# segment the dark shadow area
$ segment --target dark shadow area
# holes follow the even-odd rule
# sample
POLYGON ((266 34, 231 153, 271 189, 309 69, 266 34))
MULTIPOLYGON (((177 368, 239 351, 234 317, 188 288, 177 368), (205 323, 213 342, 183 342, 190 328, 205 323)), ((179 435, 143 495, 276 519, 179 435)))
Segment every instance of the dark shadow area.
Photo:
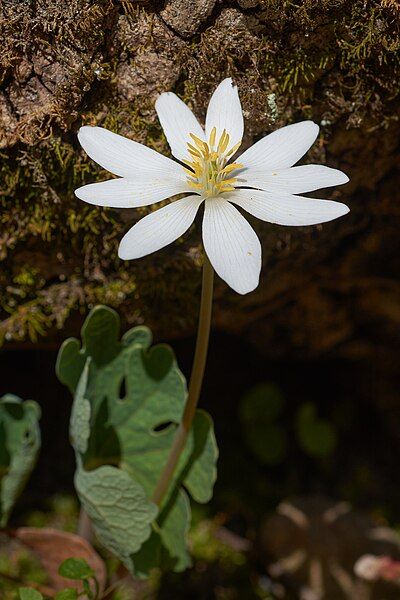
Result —
MULTIPOLYGON (((212 337, 201 405, 213 416, 220 453, 219 472, 212 510, 224 510, 232 513, 249 514, 251 518, 260 517, 284 498, 305 494, 323 494, 336 500, 349 500, 358 508, 377 509, 392 522, 399 518, 400 486, 398 459, 400 452, 399 420, 396 415, 397 398, 395 392, 398 376, 394 371, 391 380, 369 363, 327 357, 316 360, 285 359, 274 362, 268 361, 253 349, 235 337, 214 333, 212 337), (247 445, 239 414, 239 406, 243 396, 255 383, 272 382, 283 392, 284 404, 276 424, 286 432, 287 442, 282 459, 277 464, 264 465, 247 445), (328 422, 335 432, 336 444, 332 452, 324 457, 309 456, 302 448, 296 434, 296 414, 305 403, 312 403, 319 418, 328 422)), ((73 488, 74 457, 68 438, 68 422, 72 399, 68 390, 58 382, 54 372, 56 352, 41 350, 2 350, 1 359, 0 394, 13 393, 24 399, 32 398, 40 404, 42 409, 41 425, 43 444, 37 467, 19 504, 19 510, 37 505, 53 494, 73 488)), ((195 340, 188 339, 173 343, 181 370, 189 376, 195 340)))

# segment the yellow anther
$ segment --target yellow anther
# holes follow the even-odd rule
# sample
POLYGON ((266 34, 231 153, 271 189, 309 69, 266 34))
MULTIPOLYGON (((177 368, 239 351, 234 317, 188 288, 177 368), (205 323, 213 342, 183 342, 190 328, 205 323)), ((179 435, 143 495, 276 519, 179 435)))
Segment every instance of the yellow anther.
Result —
POLYGON ((234 177, 230 179, 225 179, 221 181, 221 184, 225 185, 228 184, 228 185, 232 184, 236 182, 236 178, 234 177))
POLYGON ((206 160, 208 160, 208 159, 210 155, 208 144, 205 142, 203 142, 203 153, 206 160))
POLYGON ((203 151, 204 145, 205 143, 193 133, 190 133, 190 137, 192 138, 196 145, 199 150, 203 151))
POLYGON ((229 142, 229 134, 226 133, 225 136, 225 138, 221 146, 221 151, 223 154, 226 150, 228 146, 229 142))
POLYGON ((241 141, 240 141, 232 147, 226 155, 226 157, 232 156, 238 149, 240 147, 241 143, 241 141))
POLYGON ((214 126, 211 131, 209 139, 209 144, 211 148, 213 148, 215 144, 216 136, 216 127, 214 126))
POLYGON ((229 137, 225 129, 224 129, 220 137, 217 150, 219 153, 223 153, 227 146, 229 139, 229 137), (228 138, 226 141, 226 137, 228 136, 228 138))
POLYGON ((229 144, 230 137, 226 130, 224 129, 218 144, 218 150, 221 154, 225 153, 226 150, 229 144))
POLYGON ((193 156, 200 158, 201 155, 198 149, 193 146, 192 144, 188 143, 188 152, 193 156))
POLYGON ((185 169, 185 166, 184 168, 186 172, 189 172, 192 177, 194 177, 198 178, 201 174, 202 170, 200 165, 196 163, 192 163, 189 161, 184 161, 186 160, 182 161, 190 168, 185 169))
POLYGON ((191 181, 192 180, 188 181, 189 186, 196 189, 200 189, 202 188, 202 184, 197 182, 191 181))
POLYGON ((196 167, 197 163, 198 162, 192 161, 188 161, 190 160, 183 159, 182 161, 185 165, 189 166, 189 167, 194 169, 196 167))
POLYGON ((220 172, 223 173, 227 174, 235 170, 239 169, 243 167, 244 166, 239 163, 231 163, 223 168, 220 172))

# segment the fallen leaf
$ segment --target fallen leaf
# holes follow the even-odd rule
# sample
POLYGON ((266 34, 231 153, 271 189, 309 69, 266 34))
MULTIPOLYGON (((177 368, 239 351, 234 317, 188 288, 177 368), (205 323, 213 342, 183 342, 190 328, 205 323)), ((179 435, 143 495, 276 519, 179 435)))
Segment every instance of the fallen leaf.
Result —
POLYGON ((22 527, 14 530, 14 536, 21 542, 32 550, 39 558, 50 579, 54 591, 58 591, 67 587, 74 587, 81 589, 81 582, 75 582, 59 575, 58 570, 61 563, 65 560, 72 557, 85 559, 93 570, 99 584, 100 594, 104 591, 106 583, 106 569, 102 559, 88 542, 76 534, 65 532, 51 528, 44 528, 22 527))

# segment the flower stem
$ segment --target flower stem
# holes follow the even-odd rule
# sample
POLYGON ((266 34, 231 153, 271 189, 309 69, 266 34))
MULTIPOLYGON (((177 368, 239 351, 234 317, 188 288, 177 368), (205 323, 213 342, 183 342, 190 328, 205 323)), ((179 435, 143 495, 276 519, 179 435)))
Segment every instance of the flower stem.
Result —
POLYGON ((167 492, 181 454, 184 449, 188 435, 190 431, 195 414, 198 401, 202 385, 207 355, 211 321, 214 273, 213 268, 207 256, 205 256, 205 261, 203 267, 202 287, 198 329, 195 352, 187 399, 181 422, 177 428, 173 442, 167 462, 161 474, 152 497, 153 502, 159 506, 167 492))
POLYGON ((84 539, 90 543, 92 543, 93 533, 92 525, 89 517, 81 505, 78 524, 77 529, 77 534, 84 539))

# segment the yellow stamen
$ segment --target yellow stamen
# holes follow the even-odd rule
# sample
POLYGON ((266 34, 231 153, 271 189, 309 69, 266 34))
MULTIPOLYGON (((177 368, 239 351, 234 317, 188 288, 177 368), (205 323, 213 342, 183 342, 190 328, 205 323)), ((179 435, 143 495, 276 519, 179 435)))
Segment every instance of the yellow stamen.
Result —
POLYGON ((194 134, 190 133, 190 137, 192 138, 195 143, 197 147, 200 151, 203 151, 204 146, 204 142, 194 134))
POLYGON ((189 186, 196 189, 200 189, 202 188, 202 184, 200 183, 189 180, 188 182, 189 186))
POLYGON ((218 144, 218 149, 217 147, 218 152, 222 154, 226 149, 228 145, 229 141, 229 133, 228 135, 225 129, 224 129, 222 133, 218 144))
POLYGON ((241 141, 240 141, 231 148, 226 155, 228 157, 229 157, 235 153, 237 151, 241 144, 241 141))
POLYGON ((183 159, 182 162, 186 165, 193 169, 195 169, 197 165, 197 162, 193 161, 188 161, 190 160, 183 159))
POLYGON ((217 143, 217 130, 214 126, 210 133, 208 141, 204 141, 194 134, 190 132, 190 137, 192 141, 187 143, 187 149, 190 159, 182 160, 186 167, 183 167, 186 175, 189 187, 199 192, 203 197, 212 198, 222 193, 234 191, 237 178, 230 175, 235 171, 243 167, 241 163, 235 163, 227 164, 229 158, 238 148, 240 144, 237 144, 227 152, 229 147, 230 137, 225 128, 222 132, 217 143))
POLYGON ((239 163, 231 163, 223 168, 220 172, 223 173, 227 174, 235 170, 239 169, 243 167, 243 165, 239 163))
POLYGON ((209 151, 209 147, 208 147, 207 143, 203 142, 203 153, 206 160, 208 160, 208 159, 210 155, 209 151))
POLYGON ((193 156, 197 158, 199 158, 201 155, 199 151, 193 146, 189 143, 188 144, 188 152, 193 156))
POLYGON ((193 171, 188 168, 183 167, 184 172, 191 177, 192 177, 196 174, 193 171))
POLYGON ((209 143, 211 148, 213 148, 215 144, 216 136, 216 127, 214 126, 211 131, 209 139, 209 143))
POLYGON ((222 182, 224 185, 227 184, 232 184, 236 182, 236 178, 234 177, 232 178, 223 180, 222 182))
POLYGON ((185 171, 189 171, 191 175, 191 176, 195 176, 198 177, 201 173, 201 168, 197 163, 188 161, 187 160, 183 160, 184 164, 185 164, 190 168, 186 170, 184 166, 185 171))

